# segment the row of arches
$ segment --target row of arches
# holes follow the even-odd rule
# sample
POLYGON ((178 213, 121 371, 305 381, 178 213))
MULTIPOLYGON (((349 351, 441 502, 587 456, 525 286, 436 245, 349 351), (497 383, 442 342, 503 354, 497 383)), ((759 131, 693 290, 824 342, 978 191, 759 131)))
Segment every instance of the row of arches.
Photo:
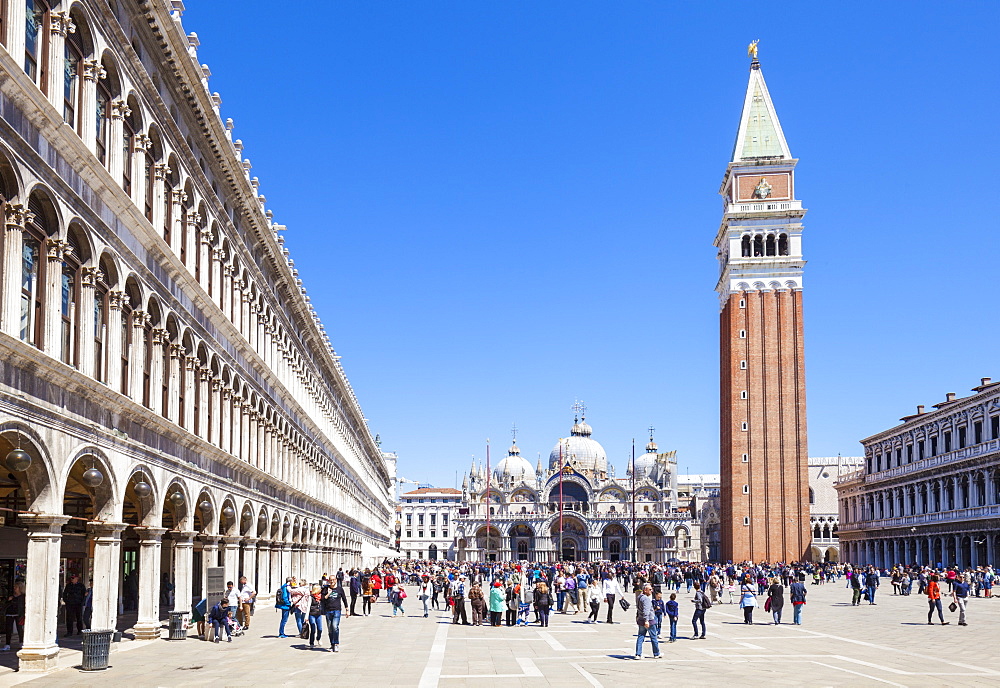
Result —
MULTIPOLYGON (((177 310, 133 270, 78 216, 74 216, 43 183, 31 179, 29 171, 16 165, 9 153, 0 150, 0 203, 7 223, 0 277, 4 296, 0 309, 3 330, 128 397, 167 420, 262 471, 360 520, 368 517, 373 495, 336 455, 299 431, 297 419, 287 406, 272 400, 273 388, 250 382, 256 375, 248 375, 234 365, 232 357, 220 354, 217 344, 191 325, 190 314, 177 310)), ((271 370, 295 370, 294 349, 271 339, 271 370)), ((328 432, 350 435, 342 413, 327 410, 328 432)), ((302 400, 307 376, 283 376, 291 397, 302 400)))
POLYGON ((1000 469, 987 469, 961 473, 949 476, 935 477, 908 484, 872 491, 865 494, 848 497, 841 500, 842 518, 847 518, 852 523, 874 520, 945 512, 1000 503, 1000 469))
POLYGON ((741 237, 741 257, 789 256, 790 252, 788 235, 784 233, 758 233, 753 235, 745 234, 741 237))

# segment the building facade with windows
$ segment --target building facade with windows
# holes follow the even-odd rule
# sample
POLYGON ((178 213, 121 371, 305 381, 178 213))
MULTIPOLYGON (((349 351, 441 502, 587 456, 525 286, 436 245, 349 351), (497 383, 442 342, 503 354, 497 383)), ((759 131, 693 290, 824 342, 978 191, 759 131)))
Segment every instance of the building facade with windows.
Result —
POLYGON ((246 574, 259 591, 270 592, 288 573, 315 580, 326 569, 373 562, 388 551, 392 517, 389 475, 347 377, 311 304, 243 149, 209 85, 210 69, 198 61, 198 37, 183 30, 179 0, 1 0, 0 13, 0 201, 4 222, 0 288, 0 457, 8 468, 0 482, 0 594, 8 594, 15 581, 26 581, 26 638, 19 654, 21 670, 45 670, 56 663, 58 594, 70 572, 93 581, 93 628, 133 627, 138 638, 159 637, 163 575, 177 587, 172 606, 182 610, 207 593, 207 568, 222 566, 227 580, 246 574), (127 613, 119 617, 120 593, 127 613))
POLYGON ((836 483, 843 475, 853 472, 863 465, 863 457, 809 457, 809 495, 811 539, 811 561, 839 562, 841 557, 839 534, 840 524, 836 483))
POLYGON ((454 554, 451 549, 455 524, 457 518, 462 507, 462 491, 452 488, 422 487, 400 495, 399 501, 401 526, 400 552, 408 558, 437 560, 454 559, 454 554))
POLYGON ((458 561, 522 560, 537 561, 568 561, 631 560, 657 562, 701 559, 701 525, 693 510, 694 499, 679 500, 675 452, 660 452, 651 435, 645 453, 635 459, 634 479, 632 462, 618 478, 602 446, 592 436, 592 428, 584 418, 576 418, 569 437, 560 439, 551 450, 547 467, 539 460, 535 468, 522 456, 516 442, 491 472, 474 464, 462 483, 462 508, 456 524, 452 552, 458 561))
POLYGON ((919 405, 916 413, 902 418, 902 424, 862 440, 865 450, 861 469, 842 476, 838 482, 841 552, 845 561, 888 567, 898 563, 956 566, 997 565, 1000 554, 1000 384, 984 377, 969 396, 959 398, 951 392, 929 412, 919 405))

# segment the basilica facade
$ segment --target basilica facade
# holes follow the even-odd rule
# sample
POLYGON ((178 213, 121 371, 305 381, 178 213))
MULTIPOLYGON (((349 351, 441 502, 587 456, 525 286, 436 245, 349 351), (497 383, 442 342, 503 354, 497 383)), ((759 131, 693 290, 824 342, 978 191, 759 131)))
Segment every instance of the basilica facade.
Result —
POLYGON ((679 501, 675 452, 660 453, 651 435, 645 453, 630 462, 623 476, 618 476, 585 418, 576 418, 569 437, 559 439, 550 452, 547 467, 539 460, 534 468, 522 455, 515 441, 501 461, 490 472, 475 464, 464 478, 449 557, 461 561, 523 560, 530 561, 572 561, 629 560, 655 562, 696 560, 701 558, 701 527, 696 515, 696 499, 679 501))

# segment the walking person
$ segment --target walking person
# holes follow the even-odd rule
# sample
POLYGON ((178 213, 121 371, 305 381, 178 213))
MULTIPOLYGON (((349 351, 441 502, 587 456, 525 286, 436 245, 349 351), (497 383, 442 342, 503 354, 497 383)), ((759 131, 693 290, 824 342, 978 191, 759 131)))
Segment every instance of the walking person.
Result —
POLYGON ((938 584, 939 578, 937 574, 931 574, 926 590, 929 605, 928 616, 928 625, 933 625, 932 616, 936 609, 941 625, 948 625, 949 623, 944 620, 943 613, 940 590, 938 584))
MULTIPOLYGON (((676 600, 677 594, 672 592, 669 599, 665 604, 665 614, 669 620, 670 630, 669 642, 676 642, 677 634, 677 625, 679 618, 679 605, 676 600)), ((704 622, 704 618, 702 614, 702 622, 704 622)))
POLYGON ((239 577, 239 587, 238 594, 239 602, 238 617, 244 629, 249 630, 252 613, 252 609, 258 592, 250 585, 246 576, 239 577))
POLYGON ((586 589, 587 597, 590 608, 590 613, 587 618, 588 623, 598 623, 598 616, 600 611, 600 607, 602 599, 601 589, 597 580, 592 579, 589 583, 586 589))
POLYGON ((432 588, 429 575, 424 574, 420 583, 418 598, 422 603, 424 612, 423 617, 428 619, 429 613, 429 605, 432 588))
POLYGON ((545 582, 539 581, 533 593, 533 604, 541 627, 548 627, 549 615, 552 602, 552 598, 549 592, 549 588, 545 582))
POLYGON ((790 598, 793 605, 793 623, 796 625, 801 625, 801 614, 802 608, 806 603, 807 588, 804 584, 804 574, 800 573, 798 579, 791 584, 790 589, 790 598))
POLYGON ((636 618, 638 629, 635 654, 635 659, 641 659, 644 640, 648 636, 651 641, 653 649, 653 658, 660 658, 659 641, 655 629, 656 621, 652 597, 652 584, 646 583, 643 587, 642 592, 636 597, 636 618))
POLYGON ((757 602, 751 583, 751 578, 747 576, 741 585, 740 591, 741 595, 739 606, 743 610, 744 618, 744 624, 753 625, 752 615, 757 602))
MULTIPOLYGON (((694 582, 695 594, 693 601, 695 609, 692 617, 693 633, 692 639, 706 639, 706 634, 705 613, 712 606, 712 602, 702 589, 700 583, 694 582), (698 625, 700 621, 701 627, 701 635, 698 634, 698 625)), ((672 600, 675 596, 676 595, 672 595, 672 600)))
POLYGON ((397 611, 401 613, 402 617, 406 615, 402 605, 406 597, 406 593, 401 584, 395 583, 388 589, 387 596, 387 601, 391 603, 394 618, 396 617, 397 611))
POLYGON ((311 648, 321 641, 322 631, 323 608, 322 597, 322 588, 318 585, 313 585, 310 594, 305 598, 309 600, 308 622, 309 624, 309 645, 311 648))
POLYGON ((12 634, 16 627, 19 642, 23 646, 24 640, 25 596, 25 586, 23 582, 19 581, 14 583, 12 593, 7 599, 4 619, 5 645, 1 651, 7 651, 11 650, 12 634))
POLYGON ((500 580, 495 580, 490 591, 488 606, 490 615, 490 625, 494 627, 500 627, 502 615, 506 607, 506 601, 504 591, 500 580))
POLYGON ((781 583, 779 577, 772 577, 770 586, 767 591, 767 606, 772 615, 775 625, 779 625, 781 621, 784 599, 784 587, 781 583))
POLYGON ((870 567, 868 572, 865 576, 865 582, 866 590, 868 594, 869 604, 872 605, 876 604, 875 599, 876 591, 880 583, 878 572, 872 567, 870 567))
POLYGON ((356 602, 358 597, 362 595, 362 589, 359 571, 355 569, 350 572, 350 580, 349 584, 350 594, 350 601, 349 616, 356 616, 356 602))
POLYGON ((970 584, 966 580, 965 574, 957 574, 952 592, 953 600, 957 606, 959 614, 958 625, 967 626, 966 611, 970 588, 970 584))
POLYGON ((301 635, 304 628, 307 628, 308 623, 307 619, 310 607, 310 599, 309 588, 304 585, 299 585, 297 578, 293 577, 290 590, 292 609, 296 622, 298 635, 301 635))
POLYGON ((291 595, 290 590, 292 578, 286 578, 285 583, 280 586, 275 595, 275 608, 281 611, 281 619, 279 623, 278 638, 285 638, 289 637, 285 632, 285 627, 291 611, 292 607, 291 595))
POLYGON ((605 573, 602 585, 602 591, 608 606, 606 624, 613 624, 613 614, 616 597, 619 593, 624 597, 624 593, 622 589, 621 584, 616 578, 612 577, 609 573, 605 573))
POLYGON ((848 582, 853 591, 852 598, 852 606, 859 606, 862 598, 862 591, 863 583, 861 573, 855 569, 854 574, 849 577, 848 582))
POLYGON ((371 576, 366 568, 365 575, 361 577, 362 593, 362 612, 363 616, 370 616, 372 605, 374 598, 374 592, 371 581, 371 576))
POLYGON ((323 597, 323 611, 327 621, 331 652, 338 652, 340 640, 340 623, 345 603, 345 593, 342 584, 342 579, 338 579, 335 584, 328 586, 323 597))
POLYGON ((79 574, 72 574, 64 588, 61 596, 66 608, 66 636, 71 636, 82 633, 84 624, 83 617, 83 611, 87 589, 80 581, 79 574), (74 622, 76 626, 74 633, 74 622))

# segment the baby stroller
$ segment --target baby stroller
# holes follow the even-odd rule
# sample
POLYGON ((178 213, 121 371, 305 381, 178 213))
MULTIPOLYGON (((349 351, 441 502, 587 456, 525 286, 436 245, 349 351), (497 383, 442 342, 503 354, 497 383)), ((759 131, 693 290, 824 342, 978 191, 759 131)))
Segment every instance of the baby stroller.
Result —
POLYGON ((519 603, 518 616, 516 623, 519 626, 528 626, 529 622, 530 609, 531 605, 528 603, 519 603))
POLYGON ((231 637, 239 637, 244 635, 246 629, 239 622, 234 611, 230 609, 228 623, 230 627, 231 637))

